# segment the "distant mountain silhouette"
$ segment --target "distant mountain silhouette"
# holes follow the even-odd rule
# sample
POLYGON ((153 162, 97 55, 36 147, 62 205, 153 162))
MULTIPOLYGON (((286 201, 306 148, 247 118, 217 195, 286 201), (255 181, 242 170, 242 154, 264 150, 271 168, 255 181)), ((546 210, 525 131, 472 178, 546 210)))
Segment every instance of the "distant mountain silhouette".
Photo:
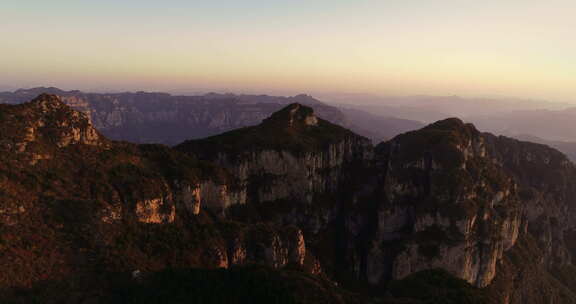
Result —
POLYGON ((87 114, 96 128, 110 139, 123 140, 139 143, 160 143, 170 145, 175 145, 189 139, 196 139, 214 135, 237 128, 256 125, 274 112, 291 103, 298 103, 313 107, 318 116, 336 124, 342 125, 377 142, 391 138, 398 134, 421 127, 420 123, 354 111, 350 109, 340 109, 320 101, 309 95, 304 94, 288 97, 261 95, 245 95, 212 93, 196 96, 177 96, 165 93, 151 92, 103 93, 86 93, 79 91, 66 91, 52 87, 40 87, 28 89, 20 89, 13 92, 0 92, 0 103, 23 103, 43 93, 47 93, 59 96, 65 103, 87 114))

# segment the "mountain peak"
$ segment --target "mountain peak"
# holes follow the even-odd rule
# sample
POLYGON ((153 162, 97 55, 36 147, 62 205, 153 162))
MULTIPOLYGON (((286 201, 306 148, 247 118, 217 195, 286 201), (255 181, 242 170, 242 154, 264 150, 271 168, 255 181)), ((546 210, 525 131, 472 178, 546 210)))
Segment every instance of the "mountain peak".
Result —
POLYGON ((298 103, 293 103, 274 113, 268 118, 264 120, 263 124, 277 124, 281 123, 290 128, 296 127, 311 126, 318 126, 318 118, 314 114, 314 112, 312 108, 302 105, 298 103))
POLYGON ((62 101, 57 95, 51 94, 43 93, 31 101, 31 105, 38 107, 43 111, 41 112, 46 112, 67 107, 68 106, 64 103, 62 101))
POLYGON ((35 96, 43 94, 48 94, 59 95, 64 94, 67 92, 55 87, 33 87, 35 88, 23 89, 19 89, 14 92, 15 94, 22 95, 33 95, 35 96))
POLYGON ((312 96, 307 94, 300 94, 289 98, 292 102, 297 103, 303 104, 314 105, 322 104, 323 103, 312 96))
POLYGON ((408 163, 412 162, 414 163, 430 161, 438 168, 442 167, 447 168, 460 168, 466 165, 467 161, 473 158, 486 156, 486 147, 482 135, 473 124, 467 123, 458 118, 448 118, 431 124, 421 129, 412 131, 396 136, 393 140, 379 145, 376 150, 384 151, 393 147, 397 157, 408 163))
POLYGON ((42 94, 29 102, 17 105, 1 105, 0 110, 0 130, 5 131, 0 134, 0 141, 10 143, 0 146, 0 150, 11 152, 15 155, 24 155, 29 159, 31 164, 35 164, 39 159, 50 159, 55 148, 61 148, 76 144, 100 146, 107 142, 94 128, 85 113, 79 112, 66 105, 58 96, 50 94, 42 94))
POLYGON ((441 120, 437 121, 427 126, 427 128, 446 129, 456 129, 461 128, 465 126, 465 124, 461 119, 454 117, 450 117, 452 118, 448 118, 441 120))
POLYGON ((474 125, 470 123, 466 123, 458 118, 448 118, 433 123, 427 126, 422 129, 423 131, 442 132, 448 132, 455 136, 466 138, 466 140, 476 137, 480 136, 480 133, 474 125))
POLYGON ((234 130, 210 137, 198 140, 190 140, 178 145, 177 149, 186 152, 192 152, 202 156, 202 158, 209 159, 215 156, 214 152, 238 153, 245 151, 274 150, 280 150, 296 152, 316 151, 325 148, 330 145, 339 143, 350 139, 369 143, 368 139, 355 134, 351 131, 315 116, 313 108, 297 103, 293 103, 272 114, 259 125, 234 130))

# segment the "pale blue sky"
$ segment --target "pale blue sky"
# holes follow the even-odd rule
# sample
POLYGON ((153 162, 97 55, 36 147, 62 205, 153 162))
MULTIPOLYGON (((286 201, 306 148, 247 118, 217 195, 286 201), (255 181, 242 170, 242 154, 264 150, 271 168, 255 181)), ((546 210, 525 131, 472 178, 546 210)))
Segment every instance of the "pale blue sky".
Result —
POLYGON ((541 1, 521 0, 450 1, 446 0, 358 1, 319 0, 267 1, 24 1, 2 1, 0 5, 0 86, 14 87, 44 85, 83 89, 212 90, 295 93, 302 92, 360 92, 378 94, 502 95, 568 101, 576 100, 576 20, 576 2, 560 0, 541 1))

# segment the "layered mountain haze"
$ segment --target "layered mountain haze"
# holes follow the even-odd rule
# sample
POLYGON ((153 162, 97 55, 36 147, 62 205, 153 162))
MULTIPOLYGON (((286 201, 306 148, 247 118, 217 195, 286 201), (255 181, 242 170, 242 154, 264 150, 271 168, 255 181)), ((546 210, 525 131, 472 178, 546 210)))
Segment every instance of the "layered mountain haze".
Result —
MULTIPOLYGON (((0 222, 0 298, 2 302, 83 303, 220 303, 253 301, 287 303, 576 303, 576 285, 573 258, 576 253, 576 167, 561 153, 549 147, 482 132, 456 118, 445 119, 373 146, 369 139, 316 115, 316 110, 302 103, 288 103, 259 123, 205 138, 188 140, 172 148, 156 144, 136 144, 108 139, 91 117, 68 106, 73 98, 44 94, 31 101, 15 105, 0 105, 0 222)), ((245 110, 248 106, 234 99, 232 106, 245 110)), ((103 112, 96 101, 88 107, 103 112)), ((20 91, 2 96, 6 102, 20 91)), ((113 101, 106 99, 101 105, 115 105, 113 101)))
POLYGON ((414 96, 384 97, 352 94, 350 95, 327 95, 323 97, 329 100, 339 102, 341 109, 346 109, 347 117, 353 117, 355 122, 363 129, 373 131, 379 127, 391 130, 393 134, 389 139, 398 134, 418 128, 425 124, 449 117, 460 117, 464 120, 474 124, 484 131, 537 143, 545 144, 559 150, 569 156, 571 160, 576 160, 576 136, 574 132, 573 123, 576 119, 576 112, 572 104, 505 98, 467 98, 456 96, 414 96), (369 113, 370 117, 379 116, 393 117, 392 119, 375 121, 367 124, 362 122, 371 122, 369 116, 356 117, 358 113, 369 113))
POLYGON ((576 162, 576 142, 568 141, 560 141, 548 140, 540 138, 536 136, 524 134, 514 134, 509 136, 520 140, 525 141, 546 145, 564 153, 572 162, 576 162))
POLYGON ((124 140, 139 143, 156 143, 175 145, 185 140, 205 137, 238 128, 257 124, 276 111, 291 103, 299 103, 313 107, 317 115, 333 123, 345 126, 375 141, 388 139, 400 133, 418 128, 422 125, 417 122, 373 115, 344 108, 340 109, 322 102, 308 95, 303 94, 291 97, 282 97, 263 95, 208 94, 195 96, 175 96, 165 93, 149 93, 145 92, 129 93, 86 93, 79 91, 64 91, 57 88, 41 88, 22 89, 11 92, 0 92, 0 102, 14 104, 25 102, 45 92, 59 96, 63 102, 77 110, 86 113, 96 128, 106 136, 115 140, 124 140), (381 129, 382 124, 388 127, 381 129))
POLYGON ((292 102, 298 102, 313 105, 322 116, 336 123, 344 123, 344 117, 336 108, 325 105, 306 94, 292 97, 276 97, 261 95, 208 94, 200 96, 175 96, 165 93, 148 93, 144 92, 107 94, 85 93, 78 91, 65 91, 55 88, 36 88, 11 92, 0 93, 0 102, 9 103, 20 103, 30 100, 41 92, 47 92, 59 96, 63 102, 77 110, 87 114, 96 128, 112 139, 144 143, 158 143, 174 145, 191 138, 200 138, 240 127, 257 124, 275 111, 292 102))
POLYGON ((379 143, 379 142, 391 139, 395 136, 402 133, 422 128, 425 124, 419 121, 401 118, 395 117, 388 113, 375 114, 372 112, 362 110, 347 106, 340 106, 339 108, 344 114, 346 118, 354 124, 354 131, 372 139, 374 143, 379 143))
POLYGON ((411 119, 428 123, 451 116, 463 117, 480 116, 496 116, 518 111, 539 111, 546 109, 557 111, 571 107, 569 103, 556 103, 538 100, 500 97, 483 97, 439 96, 424 95, 404 96, 382 96, 359 94, 323 94, 322 98, 332 101, 336 103, 382 115, 389 115, 402 118, 411 119))

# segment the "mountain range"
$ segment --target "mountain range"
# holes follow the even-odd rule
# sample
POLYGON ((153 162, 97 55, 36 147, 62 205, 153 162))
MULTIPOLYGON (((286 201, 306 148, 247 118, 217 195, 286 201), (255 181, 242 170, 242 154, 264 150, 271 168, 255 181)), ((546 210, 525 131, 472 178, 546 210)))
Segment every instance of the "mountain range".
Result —
POLYGON ((549 145, 568 155, 572 160, 576 160, 576 134, 572 125, 576 118, 576 111, 573 105, 564 103, 555 103, 540 101, 505 98, 467 98, 456 96, 416 96, 384 97, 350 94, 352 95, 328 95, 323 97, 338 103, 340 108, 347 108, 367 112, 376 115, 405 119, 426 124, 448 117, 461 117, 464 121, 471 122, 481 129, 498 135, 502 135, 549 145))
MULTIPOLYGON (((96 125, 93 112, 75 110, 70 99, 44 93, 28 102, 0 105, 0 262, 0 300, 4 303, 230 303, 260 302, 284 303, 576 303, 575 266, 576 168, 565 155, 547 146, 485 133, 457 118, 444 119, 375 145, 367 138, 316 114, 316 108, 297 102, 285 103, 259 123, 203 138, 191 138, 171 147, 158 144, 139 144, 109 139, 96 125)), ((246 109, 236 98, 232 103, 246 109)))
POLYGON ((106 136, 115 140, 124 140, 137 143, 156 143, 175 145, 185 140, 204 137, 241 127, 255 125, 276 111, 291 103, 299 103, 314 107, 318 116, 351 129, 376 141, 389 139, 398 134, 421 127, 423 123, 391 117, 374 115, 366 112, 344 108, 340 109, 322 102, 308 95, 303 94, 291 97, 282 97, 263 95, 208 94, 195 96, 175 96, 165 93, 138 92, 134 93, 86 93, 79 91, 64 91, 57 88, 38 87, 30 89, 22 89, 11 92, 0 92, 0 103, 16 104, 28 101, 43 93, 50 93, 58 96, 67 104, 79 111, 86 113, 96 128, 106 136))
POLYGON ((324 102, 304 94, 291 97, 270 96, 266 95, 208 94, 193 96, 176 96, 165 93, 137 92, 133 93, 87 93, 79 91, 66 91, 56 88, 39 87, 0 93, 0 102, 14 104, 25 102, 44 92, 59 96, 65 103, 87 114, 96 128, 109 138, 137 143, 159 143, 172 146, 189 139, 197 139, 242 127, 255 125, 276 111, 289 104, 295 102, 314 107, 318 116, 347 128, 372 140, 375 144, 390 139, 399 134, 421 128, 426 124, 448 117, 462 117, 464 121, 471 122, 483 130, 496 134, 548 145, 559 150, 575 161, 576 153, 576 135, 572 134, 571 122, 576 119, 574 110, 563 104, 553 105, 557 110, 544 110, 541 102, 506 99, 468 99, 455 96, 440 97, 428 96, 397 97, 381 98, 351 95, 324 102), (358 98, 358 104, 333 103, 344 98, 358 98))

